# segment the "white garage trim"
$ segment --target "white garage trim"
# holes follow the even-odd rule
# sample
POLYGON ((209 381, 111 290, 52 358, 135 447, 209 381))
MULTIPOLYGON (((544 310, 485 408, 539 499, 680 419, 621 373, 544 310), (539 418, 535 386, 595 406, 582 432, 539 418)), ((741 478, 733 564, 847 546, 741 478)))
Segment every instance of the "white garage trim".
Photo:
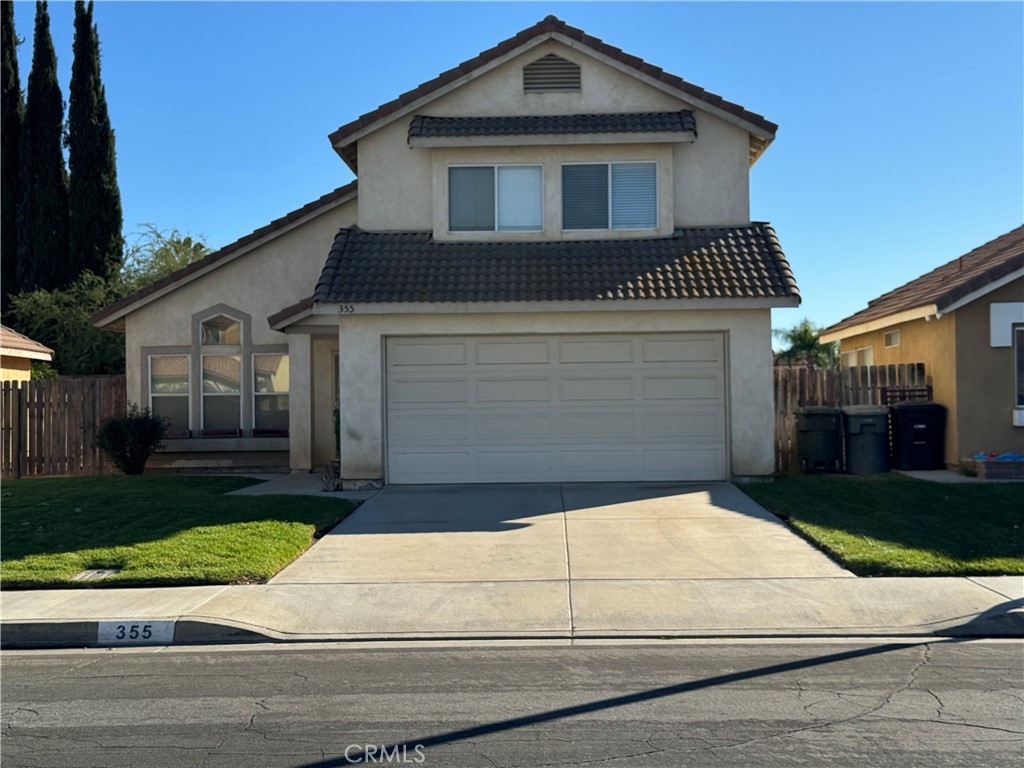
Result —
POLYGON ((389 483, 454 483, 588 481, 724 480, 728 474, 725 338, 721 333, 651 333, 632 335, 611 334, 397 337, 386 338, 385 404, 387 475, 389 483))

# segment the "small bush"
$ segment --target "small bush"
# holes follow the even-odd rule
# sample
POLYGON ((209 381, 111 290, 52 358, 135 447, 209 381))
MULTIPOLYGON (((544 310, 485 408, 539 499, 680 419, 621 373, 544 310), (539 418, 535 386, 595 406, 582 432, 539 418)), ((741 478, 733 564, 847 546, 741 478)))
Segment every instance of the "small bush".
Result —
POLYGON ((114 465, 128 475, 142 475, 148 458, 160 447, 168 426, 163 418, 153 415, 148 408, 141 409, 133 403, 125 416, 109 418, 103 421, 98 431, 95 444, 109 456, 114 465))

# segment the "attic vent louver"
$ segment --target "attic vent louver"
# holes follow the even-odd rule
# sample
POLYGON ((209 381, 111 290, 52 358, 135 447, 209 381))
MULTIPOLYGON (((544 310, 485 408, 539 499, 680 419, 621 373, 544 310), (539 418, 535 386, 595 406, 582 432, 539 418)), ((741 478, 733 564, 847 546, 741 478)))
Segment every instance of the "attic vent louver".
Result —
POLYGON ((581 77, 579 65, 553 54, 549 54, 525 66, 523 71, 525 92, 536 92, 581 91, 581 77))

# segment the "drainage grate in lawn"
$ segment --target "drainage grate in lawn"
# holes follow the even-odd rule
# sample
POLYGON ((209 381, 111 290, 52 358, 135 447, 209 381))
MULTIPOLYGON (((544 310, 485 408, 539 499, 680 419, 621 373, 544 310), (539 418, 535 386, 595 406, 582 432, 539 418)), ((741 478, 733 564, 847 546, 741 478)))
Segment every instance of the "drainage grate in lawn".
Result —
POLYGON ((99 568, 97 569, 90 569, 82 571, 72 576, 70 580, 77 581, 87 581, 98 580, 120 573, 122 568, 99 568))

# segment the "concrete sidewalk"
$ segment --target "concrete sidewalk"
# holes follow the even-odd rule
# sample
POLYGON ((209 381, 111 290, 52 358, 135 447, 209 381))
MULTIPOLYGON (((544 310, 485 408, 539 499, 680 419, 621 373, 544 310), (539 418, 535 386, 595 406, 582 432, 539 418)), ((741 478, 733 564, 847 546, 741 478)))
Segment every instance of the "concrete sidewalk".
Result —
POLYGON ((935 636, 1024 637, 1024 581, 1019 577, 961 578, 835 578, 767 579, 663 579, 543 581, 267 585, 141 589, 7 591, 0 594, 0 638, 4 647, 96 647, 100 622, 173 622, 173 643, 217 643, 247 641, 335 641, 528 638, 577 639, 604 637, 635 638, 764 636, 768 637, 935 636))

